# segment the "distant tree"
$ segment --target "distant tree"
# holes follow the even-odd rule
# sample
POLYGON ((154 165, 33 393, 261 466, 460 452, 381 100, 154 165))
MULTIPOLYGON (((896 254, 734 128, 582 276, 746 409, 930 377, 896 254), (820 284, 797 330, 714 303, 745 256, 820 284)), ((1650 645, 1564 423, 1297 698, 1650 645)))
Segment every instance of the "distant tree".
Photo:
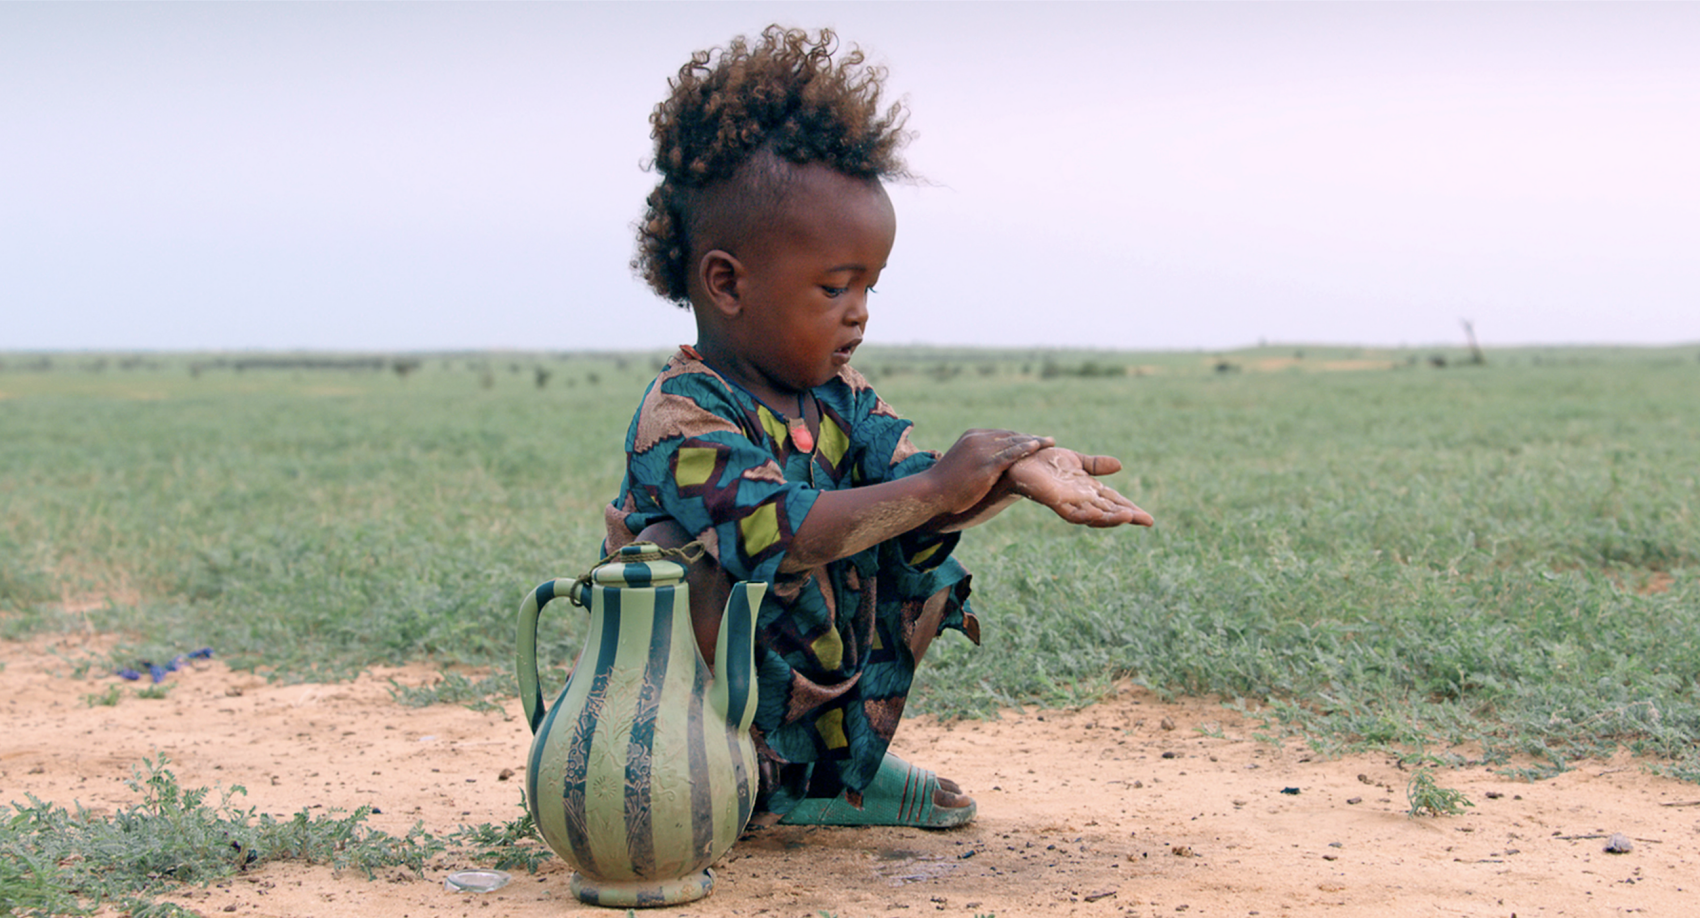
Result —
POLYGON ((1468 320, 1461 320, 1468 342, 1471 353, 1470 363, 1474 365, 1485 365, 1486 360, 1474 334, 1472 323, 1468 320))

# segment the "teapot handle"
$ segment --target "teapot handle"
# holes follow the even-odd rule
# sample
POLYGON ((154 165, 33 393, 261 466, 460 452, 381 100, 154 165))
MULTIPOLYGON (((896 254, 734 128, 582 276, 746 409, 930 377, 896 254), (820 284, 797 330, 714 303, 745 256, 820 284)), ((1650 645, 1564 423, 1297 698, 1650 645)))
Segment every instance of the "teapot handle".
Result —
POLYGON ((578 598, 570 593, 575 581, 559 579, 545 582, 526 594, 519 611, 518 632, 518 645, 515 670, 519 685, 519 692, 530 729, 534 735, 544 720, 546 712, 541 687, 536 654, 538 620, 542 607, 551 601, 564 595, 577 602, 578 598), (557 583, 564 589, 557 593, 557 583))

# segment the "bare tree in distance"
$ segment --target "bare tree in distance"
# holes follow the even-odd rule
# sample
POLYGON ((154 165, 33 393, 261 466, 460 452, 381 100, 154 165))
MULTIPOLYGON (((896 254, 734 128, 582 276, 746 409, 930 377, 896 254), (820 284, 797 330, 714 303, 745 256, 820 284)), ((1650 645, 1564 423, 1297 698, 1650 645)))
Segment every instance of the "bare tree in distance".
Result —
POLYGON ((1479 365, 1485 365, 1486 361, 1483 353, 1478 344, 1474 334, 1472 322, 1467 319, 1460 319, 1466 334, 1471 354, 1470 364, 1479 365))

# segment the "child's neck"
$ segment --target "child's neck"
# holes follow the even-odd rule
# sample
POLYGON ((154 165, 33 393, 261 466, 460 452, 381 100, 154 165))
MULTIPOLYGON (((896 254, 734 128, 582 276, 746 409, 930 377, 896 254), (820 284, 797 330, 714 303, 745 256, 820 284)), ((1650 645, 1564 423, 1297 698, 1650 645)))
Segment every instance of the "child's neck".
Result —
POLYGON ((718 375, 778 415, 785 417, 802 417, 805 390, 777 386, 763 374, 753 370, 747 363, 704 344, 699 346, 681 345, 681 351, 705 364, 718 375))

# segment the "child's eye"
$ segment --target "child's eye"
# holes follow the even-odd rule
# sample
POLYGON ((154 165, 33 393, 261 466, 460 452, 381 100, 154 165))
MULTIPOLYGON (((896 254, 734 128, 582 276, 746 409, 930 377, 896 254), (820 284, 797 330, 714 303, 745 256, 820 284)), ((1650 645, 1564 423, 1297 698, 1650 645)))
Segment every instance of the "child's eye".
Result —
POLYGON ((842 295, 848 291, 848 287, 832 287, 824 286, 820 289, 830 298, 836 298, 842 295))

